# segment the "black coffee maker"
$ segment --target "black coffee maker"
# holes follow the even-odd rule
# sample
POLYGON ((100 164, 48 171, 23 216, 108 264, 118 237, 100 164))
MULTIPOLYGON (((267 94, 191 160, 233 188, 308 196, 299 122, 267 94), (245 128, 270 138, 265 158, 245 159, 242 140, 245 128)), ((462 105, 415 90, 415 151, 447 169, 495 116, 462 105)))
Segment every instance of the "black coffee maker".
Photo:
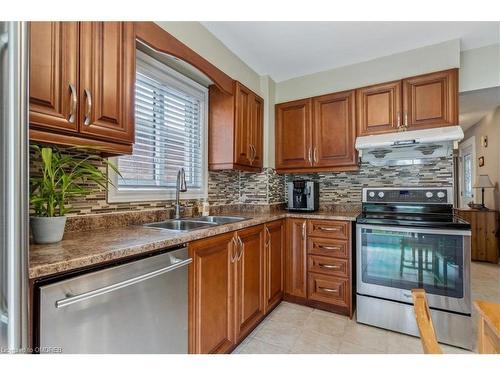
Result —
POLYGON ((310 211, 308 212, 316 211, 319 207, 319 183, 314 181, 308 180, 295 180, 287 183, 288 197, 288 210, 293 211, 310 211))

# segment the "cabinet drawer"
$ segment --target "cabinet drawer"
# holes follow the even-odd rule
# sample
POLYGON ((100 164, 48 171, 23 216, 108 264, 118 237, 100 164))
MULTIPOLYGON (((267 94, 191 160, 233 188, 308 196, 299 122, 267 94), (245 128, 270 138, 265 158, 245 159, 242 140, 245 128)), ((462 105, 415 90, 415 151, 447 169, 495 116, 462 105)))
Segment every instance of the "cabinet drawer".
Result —
POLYGON ((308 278, 308 296, 309 300, 327 303, 349 308, 349 299, 350 289, 348 279, 344 278, 324 275, 313 273, 309 273, 308 278))
POLYGON ((332 239, 324 238, 319 238, 309 237, 308 240, 308 247, 307 245, 308 254, 324 256, 333 257, 348 258, 350 249, 348 241, 341 241, 332 239))
POLYGON ((349 262, 345 259, 339 259, 321 256, 315 255, 308 255, 308 270, 311 272, 315 272, 334 276, 347 277, 349 276, 348 268, 349 262))
POLYGON ((348 239, 350 230, 349 229, 349 223, 341 221, 321 220, 308 220, 308 235, 339 239, 348 239))

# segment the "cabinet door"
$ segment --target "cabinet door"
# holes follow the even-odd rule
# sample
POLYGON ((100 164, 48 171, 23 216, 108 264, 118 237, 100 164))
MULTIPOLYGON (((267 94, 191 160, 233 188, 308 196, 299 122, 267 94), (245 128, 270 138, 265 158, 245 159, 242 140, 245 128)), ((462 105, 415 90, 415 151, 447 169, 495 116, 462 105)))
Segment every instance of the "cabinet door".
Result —
POLYGON ((313 135, 314 139, 313 144, 313 161, 314 167, 341 167, 356 166, 357 162, 357 154, 354 147, 356 135, 355 126, 355 90, 342 92, 313 98, 313 135))
POLYGON ((266 241, 265 264, 265 270, 266 274, 265 283, 265 295, 266 313, 277 305, 282 300, 283 286, 283 273, 284 241, 285 237, 283 231, 284 226, 282 220, 266 224, 266 241))
POLYGON ((190 256, 194 259, 189 272, 190 292, 189 305, 190 323, 190 353, 206 354, 211 353, 226 353, 234 344, 234 331, 233 288, 234 266, 232 260, 236 250, 233 245, 233 232, 218 236, 193 242, 189 246, 190 256))
POLYGON ((246 335, 258 322, 264 316, 264 227, 262 226, 251 227, 237 232, 238 240, 240 245, 236 263, 236 304, 235 308, 236 312, 236 337, 239 339, 246 335))
POLYGON ((234 148, 235 156, 234 154, 235 163, 246 166, 251 166, 251 152, 250 148, 251 136, 251 115, 252 97, 253 95, 251 91, 237 82, 235 84, 235 138, 234 140, 235 144, 234 148))
POLYGON ((287 242, 285 260, 285 293, 288 295, 303 298, 307 297, 306 289, 307 281, 306 232, 306 220, 300 219, 287 219, 287 242))
POLYGON ((403 100, 404 122, 410 130, 415 130, 423 128, 439 127, 458 124, 458 69, 451 70, 424 75, 403 80, 403 100))
POLYGON ((312 132, 311 99, 305 99, 276 105, 276 169, 308 168, 312 166, 312 132))
POLYGON ((30 45, 29 81, 30 107, 29 121, 32 126, 70 132, 78 132, 78 68, 79 46, 79 31, 78 22, 31 22, 29 39, 30 45))
POLYGON ((395 81, 362 88, 356 90, 357 124, 357 131, 359 136, 395 132, 402 123, 401 104, 401 81, 395 81))
POLYGON ((134 106, 135 64, 135 38, 133 22, 82 22, 80 28, 81 51, 80 58, 80 132, 101 139, 101 138, 123 143, 134 143, 134 106))
POLYGON ((253 153, 251 156, 251 166, 262 168, 263 164, 263 105, 264 103, 263 99, 253 93, 251 100, 252 107, 251 108, 250 144, 253 149, 253 153))

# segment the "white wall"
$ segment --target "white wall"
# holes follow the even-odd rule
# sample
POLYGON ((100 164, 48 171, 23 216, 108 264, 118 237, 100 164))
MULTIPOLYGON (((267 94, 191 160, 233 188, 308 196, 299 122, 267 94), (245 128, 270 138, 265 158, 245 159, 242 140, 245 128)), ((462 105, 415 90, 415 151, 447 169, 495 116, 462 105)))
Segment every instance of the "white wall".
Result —
POLYGON ((452 40, 446 42, 391 55, 360 63, 299 77, 276 83, 276 103, 330 93, 403 78, 426 73, 453 68, 460 66, 460 40, 452 40))
MULTIPOLYGON (((483 118, 479 123, 468 129, 465 133, 464 141, 474 135, 476 142, 476 176, 474 176, 474 183, 479 174, 488 174, 493 183, 497 185, 495 189, 485 189, 485 203, 488 208, 500 209, 500 193, 499 189, 500 179, 500 105, 491 113, 483 118), (481 136, 488 136, 488 146, 486 149, 481 143, 481 136), (483 167, 479 167, 478 158, 484 156, 485 163, 483 167)), ((474 202, 481 203, 481 190, 476 188, 474 202)))
POLYGON ((461 52, 460 57, 460 61, 461 65, 459 77, 459 91, 462 92, 486 88, 500 86, 500 43, 461 52))

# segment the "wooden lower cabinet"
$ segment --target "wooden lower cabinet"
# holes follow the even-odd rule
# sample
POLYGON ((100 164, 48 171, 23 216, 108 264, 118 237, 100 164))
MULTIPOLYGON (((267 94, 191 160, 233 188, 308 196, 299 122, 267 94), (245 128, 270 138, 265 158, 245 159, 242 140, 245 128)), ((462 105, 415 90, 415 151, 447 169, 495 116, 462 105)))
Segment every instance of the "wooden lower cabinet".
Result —
POLYGON ((265 225, 266 232, 265 253, 265 309, 266 313, 271 310, 280 303, 283 295, 284 274, 283 271, 285 239, 284 226, 283 220, 280 220, 269 223, 265 225))
POLYGON ((286 278, 284 299, 293 302, 300 303, 353 317, 353 288, 352 284, 353 272, 351 229, 352 224, 346 221, 311 219, 287 219, 287 245, 285 262, 286 278))
POLYGON ((235 289, 236 335, 237 339, 244 337, 251 331, 264 315, 264 227, 262 225, 241 230, 236 233, 239 250, 235 264, 235 289))
POLYGON ((193 260, 189 270, 189 352, 198 354, 227 353, 232 351, 282 299, 352 316, 351 233, 350 222, 290 218, 285 220, 279 220, 195 241, 189 244, 189 254, 193 260), (329 234, 322 237, 312 235, 323 228, 329 234))
POLYGON ((193 261, 189 270, 189 352, 198 354, 219 353, 224 353, 230 350, 235 344, 234 335, 234 296, 234 265, 232 261, 235 251, 232 233, 222 235, 192 242, 189 246, 189 253, 193 261))
POLYGON ((306 248, 307 244, 306 240, 307 220, 303 219, 287 219, 287 243, 285 259, 285 296, 305 299, 307 296, 307 253, 306 248))
POLYGON ((254 226, 242 230, 195 241, 189 244, 189 253, 193 260, 189 273, 189 353, 201 354, 218 353, 228 353, 252 331, 265 315, 278 305, 282 298, 283 272, 283 221, 280 220, 263 225, 254 226))
POLYGON ((474 261, 485 261, 493 263, 498 263, 499 257, 499 242, 498 238, 500 234, 498 211, 491 210, 485 211, 466 209, 458 209, 456 214, 471 224, 471 229, 472 233, 471 240, 471 259, 474 261))

